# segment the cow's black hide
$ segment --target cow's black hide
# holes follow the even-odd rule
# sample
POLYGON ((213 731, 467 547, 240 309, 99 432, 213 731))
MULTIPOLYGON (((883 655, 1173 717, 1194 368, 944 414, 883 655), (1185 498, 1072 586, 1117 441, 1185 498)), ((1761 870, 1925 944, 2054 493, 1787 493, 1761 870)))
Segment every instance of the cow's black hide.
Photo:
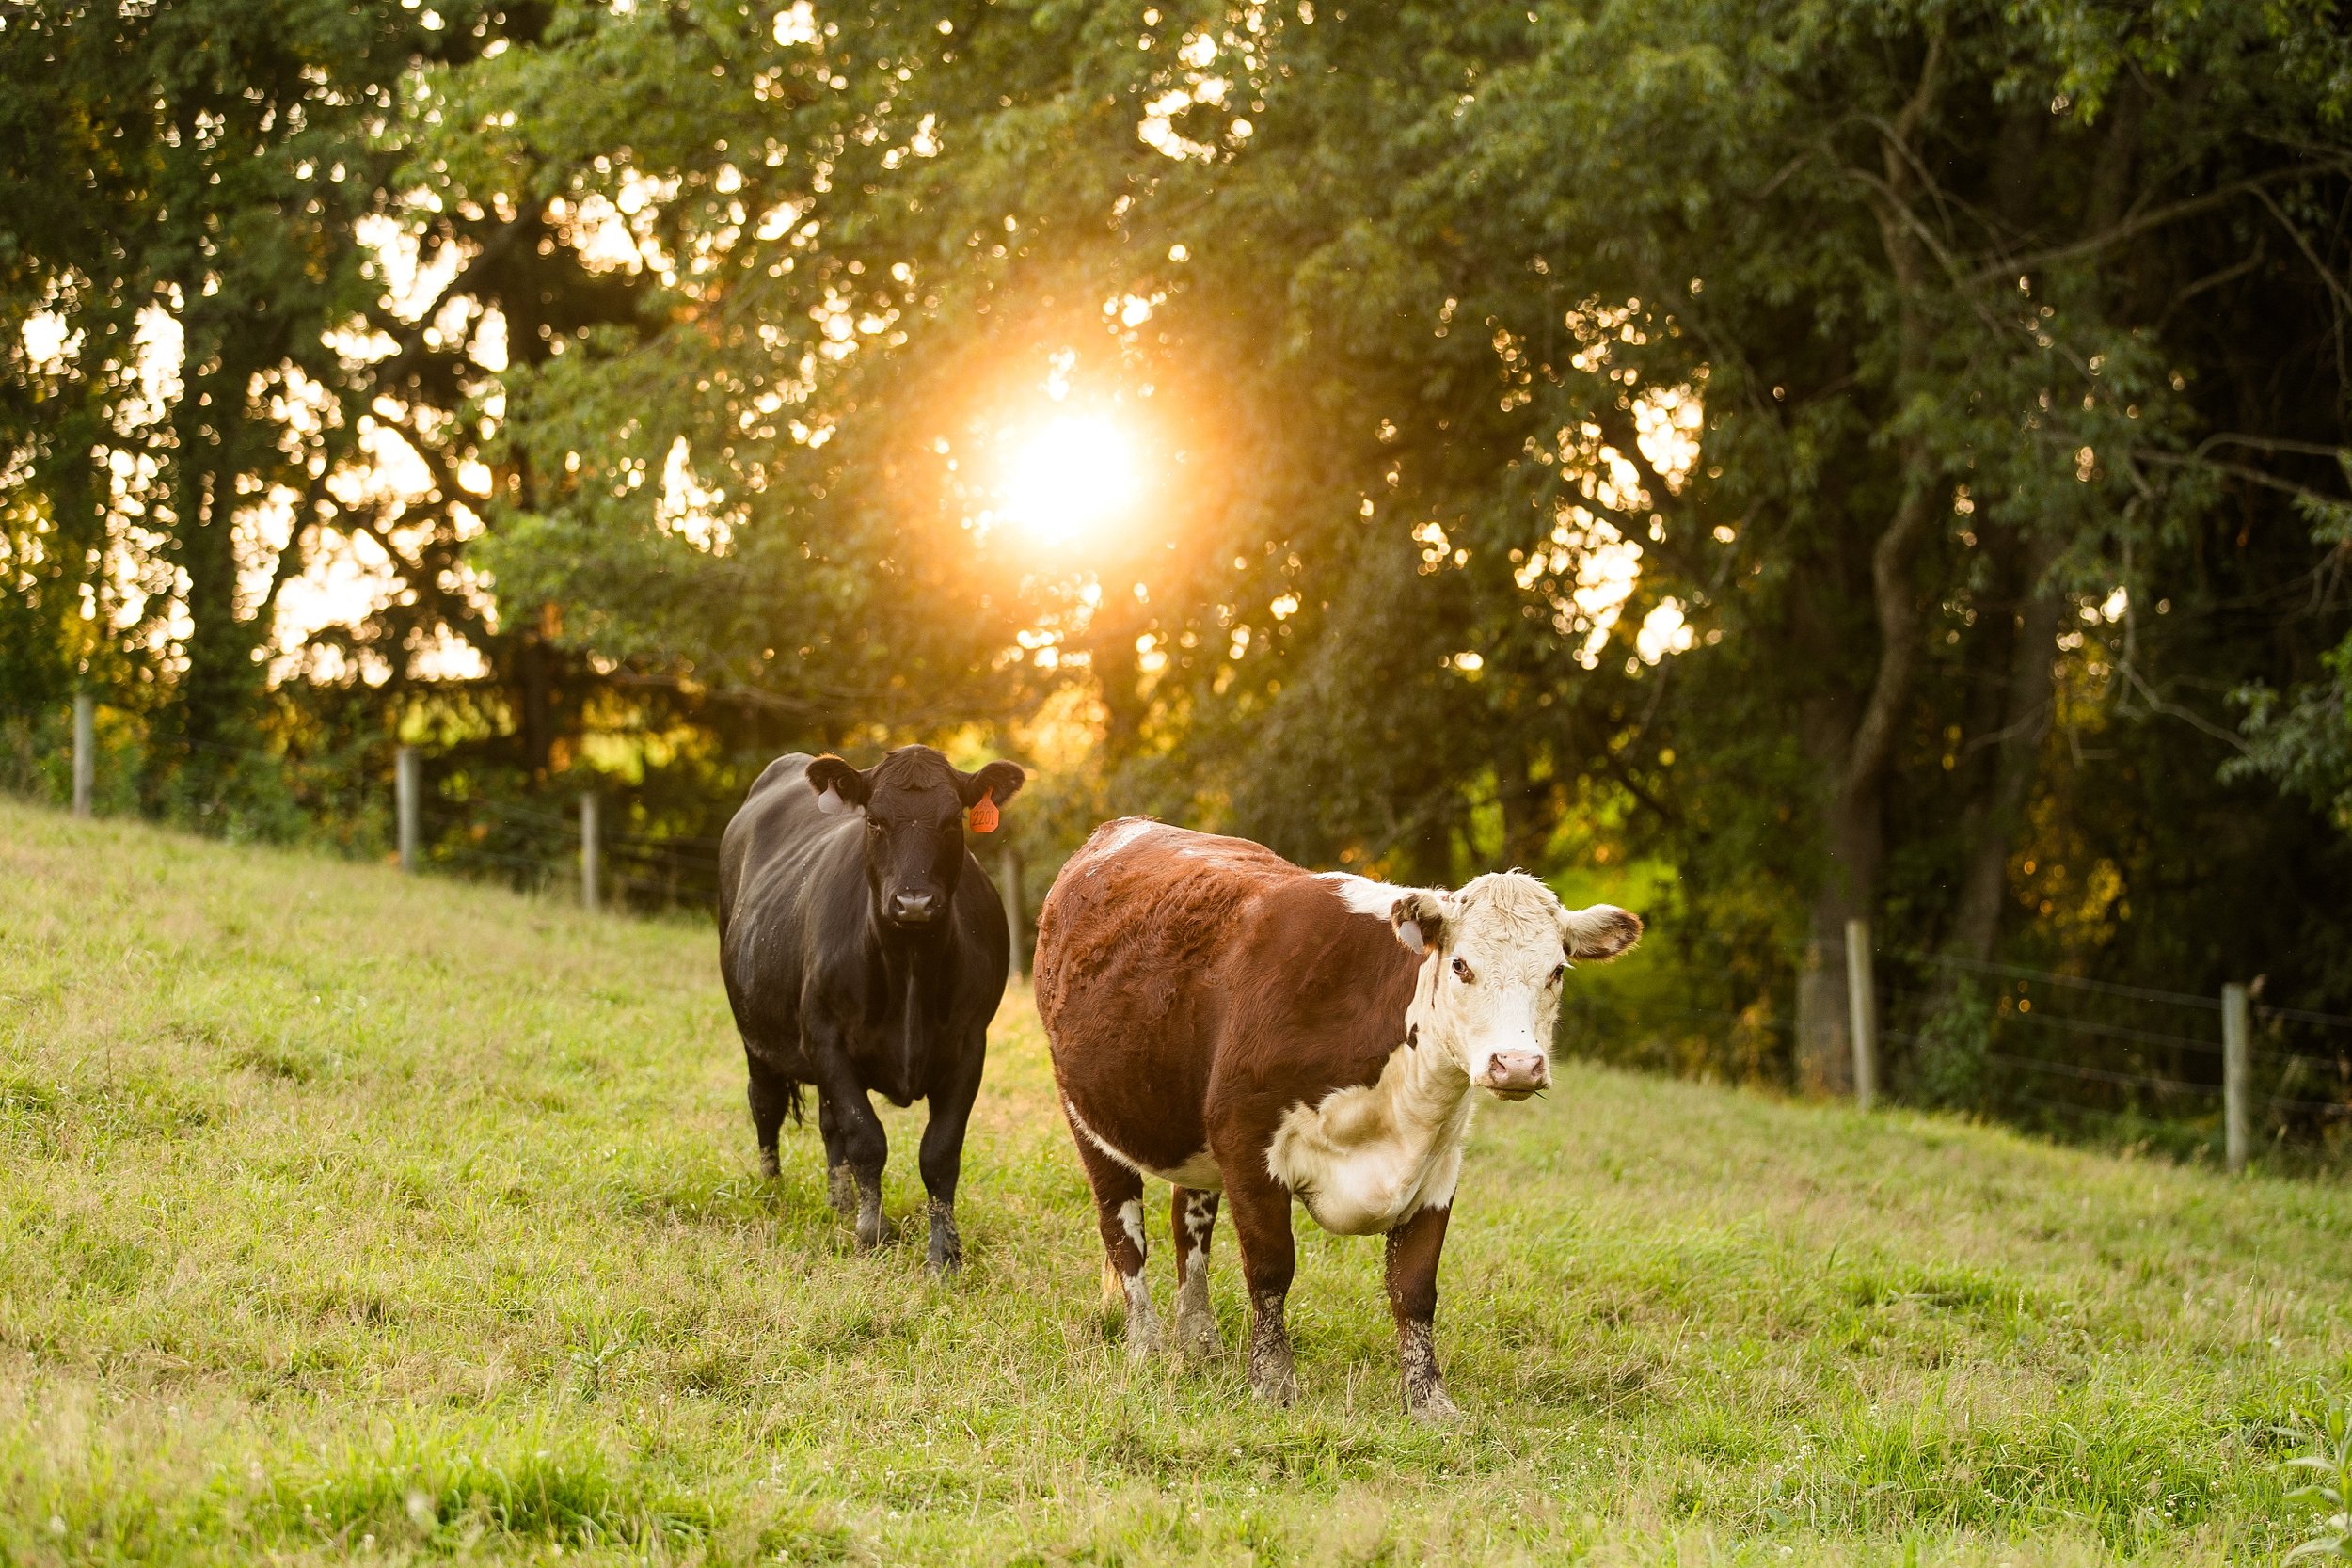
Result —
POLYGON ((876 1245, 882 1234, 880 1181, 888 1148, 868 1091, 901 1105, 929 1101, 919 1163, 930 1199, 930 1267, 947 1272, 961 1263, 954 1203, 965 1127, 983 1070, 986 1031, 1007 983, 1010 945, 999 895, 964 846, 966 812, 986 816, 1022 786, 1022 769, 1001 761, 966 775, 930 747, 905 747, 861 772, 836 757, 789 754, 768 767, 725 831, 721 850, 720 924, 723 978, 749 1063, 749 1098, 764 1172, 775 1173, 777 1132, 787 1111, 799 1117, 803 1085, 816 1087, 834 1205, 847 1212, 854 1204, 860 1246, 876 1245))

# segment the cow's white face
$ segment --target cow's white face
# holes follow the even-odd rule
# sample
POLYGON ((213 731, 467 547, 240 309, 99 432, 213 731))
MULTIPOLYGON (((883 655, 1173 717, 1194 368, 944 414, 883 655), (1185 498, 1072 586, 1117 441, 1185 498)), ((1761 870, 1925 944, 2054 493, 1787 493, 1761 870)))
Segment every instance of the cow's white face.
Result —
POLYGON ((1508 1100, 1523 1099, 1549 1086, 1549 1055, 1564 981, 1571 961, 1612 959, 1634 945, 1643 923, 1629 911, 1605 904, 1571 912, 1539 881, 1520 871, 1481 876, 1454 894, 1415 890, 1397 898, 1390 916, 1401 942, 1426 958, 1411 1017, 1414 1049, 1440 1051, 1476 1085, 1508 1100))

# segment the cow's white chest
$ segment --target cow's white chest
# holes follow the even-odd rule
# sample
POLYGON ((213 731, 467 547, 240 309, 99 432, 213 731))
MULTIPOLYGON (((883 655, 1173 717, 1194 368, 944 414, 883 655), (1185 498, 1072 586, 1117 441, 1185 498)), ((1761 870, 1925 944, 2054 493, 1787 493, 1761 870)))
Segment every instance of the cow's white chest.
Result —
POLYGON ((1319 1226, 1339 1235, 1364 1235, 1389 1230, 1425 1206, 1450 1206, 1456 1184, 1472 1106, 1465 1094, 1432 1096, 1413 1093, 1402 1063, 1394 1059, 1377 1085, 1338 1090, 1312 1106, 1295 1105, 1284 1117, 1267 1149, 1268 1170, 1296 1195, 1319 1226))

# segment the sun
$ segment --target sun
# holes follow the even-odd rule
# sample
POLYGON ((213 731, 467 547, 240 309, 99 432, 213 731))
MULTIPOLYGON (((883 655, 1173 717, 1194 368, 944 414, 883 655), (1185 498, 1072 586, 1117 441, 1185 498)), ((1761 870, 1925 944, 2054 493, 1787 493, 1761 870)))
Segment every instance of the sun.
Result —
POLYGON ((1017 528, 1041 546, 1065 546, 1099 538, 1135 514, 1143 493, 1142 452, 1134 433, 1114 416, 1098 412, 1057 413, 1009 436, 1001 472, 999 522, 1017 528))

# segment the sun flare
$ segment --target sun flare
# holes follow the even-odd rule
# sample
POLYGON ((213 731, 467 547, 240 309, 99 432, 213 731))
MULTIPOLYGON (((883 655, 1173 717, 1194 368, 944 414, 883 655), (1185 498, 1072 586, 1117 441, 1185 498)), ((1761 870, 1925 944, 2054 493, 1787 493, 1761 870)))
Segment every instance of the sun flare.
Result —
POLYGON ((1005 455, 999 516, 1042 545, 1066 546, 1094 537, 1134 515, 1142 493, 1141 452, 1134 434, 1114 417, 1101 413, 1058 413, 1010 438, 1005 455))

